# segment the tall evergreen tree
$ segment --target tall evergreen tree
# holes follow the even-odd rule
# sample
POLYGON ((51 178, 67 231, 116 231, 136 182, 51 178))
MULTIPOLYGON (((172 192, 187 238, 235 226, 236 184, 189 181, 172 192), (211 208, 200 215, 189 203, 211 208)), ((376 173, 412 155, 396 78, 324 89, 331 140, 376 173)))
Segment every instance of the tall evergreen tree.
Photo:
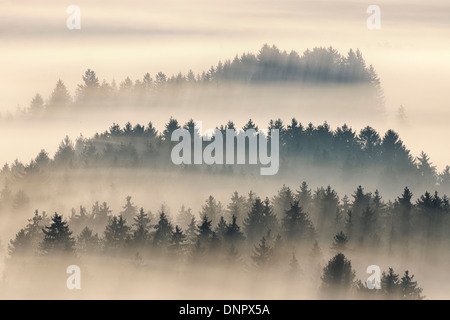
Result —
POLYGON ((125 205, 123 206, 123 210, 119 213, 122 215, 124 219, 129 220, 134 219, 138 212, 138 207, 133 204, 131 200, 132 198, 131 196, 127 196, 125 205))
POLYGON ((266 242, 266 241, 265 237, 262 237, 259 244, 255 247, 253 253, 251 257, 254 263, 256 268, 260 270, 263 270, 267 268, 271 262, 272 254, 272 249, 266 242))
POLYGON ((173 246, 177 249, 181 248, 180 247, 186 239, 186 237, 181 228, 177 225, 176 224, 175 229, 172 233, 172 237, 171 242, 173 246))
POLYGON ((339 253, 330 260, 323 270, 323 274, 321 278, 322 282, 321 286, 321 290, 325 297, 332 298, 344 298, 346 294, 348 294, 354 282, 355 276, 355 272, 352 268, 351 261, 346 258, 344 254, 339 253))
POLYGON ((138 215, 134 217, 134 221, 133 225, 134 229, 133 234, 133 241, 138 245, 144 245, 150 238, 150 223, 151 221, 147 214, 145 213, 143 208, 141 208, 138 215))
POLYGON ((164 211, 161 211, 158 223, 154 226, 155 231, 154 233, 153 242, 154 246, 165 246, 169 244, 172 238, 173 228, 172 224, 169 221, 164 211))
POLYGON ((130 237, 129 235, 130 227, 126 224, 126 220, 120 214, 119 217, 115 216, 109 219, 109 221, 104 232, 104 242, 107 249, 115 249, 120 248, 125 246, 130 237))
POLYGON ((315 231, 313 226, 307 214, 303 212, 302 208, 299 205, 298 201, 294 201, 291 205, 289 209, 285 211, 285 216, 282 225, 285 238, 289 241, 293 243, 302 240, 312 240, 314 236, 315 231))
POLYGON ((197 233, 198 235, 198 241, 202 244, 208 243, 213 232, 211 226, 212 225, 211 220, 209 220, 207 215, 204 215, 201 223, 198 227, 197 233))
POLYGON ((409 272, 410 271, 406 270, 403 277, 402 276, 400 284, 402 295, 402 299, 407 300, 422 300, 425 298, 421 295, 423 290, 423 289, 417 286, 417 281, 413 281, 414 277, 414 275, 409 276, 409 272))
POLYGON ((75 247, 75 241, 69 228, 67 222, 63 221, 61 216, 56 213, 52 218, 52 222, 50 226, 46 226, 43 230, 44 234, 44 238, 42 242, 40 247, 41 251, 45 254, 70 254, 74 252, 75 247))
POLYGON ((232 222, 226 227, 225 238, 226 241, 233 244, 238 243, 244 240, 245 238, 244 234, 240 231, 240 227, 237 223, 237 218, 233 214, 232 218, 232 222))

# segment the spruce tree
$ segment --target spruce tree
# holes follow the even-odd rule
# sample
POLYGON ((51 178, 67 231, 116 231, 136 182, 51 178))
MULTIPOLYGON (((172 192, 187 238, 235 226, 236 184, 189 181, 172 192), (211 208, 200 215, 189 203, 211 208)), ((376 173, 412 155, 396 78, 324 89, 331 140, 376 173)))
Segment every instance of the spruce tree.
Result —
POLYGON ((115 216, 109 219, 108 225, 106 227, 104 234, 104 242, 106 247, 112 249, 120 248, 125 246, 129 238, 130 227, 126 225, 126 221, 120 214, 119 217, 115 216))
POLYGON ((349 291, 354 282, 355 276, 355 272, 352 268, 351 261, 346 258, 344 254, 339 253, 330 260, 323 270, 323 273, 321 278, 322 282, 321 286, 321 290, 324 296, 330 298, 344 298, 349 291))
POLYGON ((176 224, 175 230, 176 231, 172 232, 172 237, 171 242, 176 249, 180 249, 179 248, 186 239, 186 237, 183 232, 181 228, 177 225, 176 224))
POLYGON ((417 286, 417 281, 413 281, 414 277, 414 275, 409 276, 409 272, 410 271, 406 270, 403 277, 401 279, 400 286, 402 294, 402 299, 407 300, 422 300, 425 298, 421 295, 423 290, 423 289, 417 286))
POLYGON ((389 268, 387 273, 385 272, 382 273, 381 284, 382 290, 384 294, 387 299, 397 299, 400 297, 401 291, 400 283, 399 279, 399 275, 394 272, 393 268, 389 268))
POLYGON ((266 269, 271 262, 272 254, 272 249, 266 242, 266 241, 265 237, 262 237, 260 242, 256 247, 255 245, 253 253, 251 257, 257 269, 262 270, 266 269))
POLYGON ((45 254, 70 254, 74 252, 75 241, 69 228, 67 222, 63 221, 61 216, 55 213, 53 217, 50 226, 45 226, 43 230, 44 234, 44 238, 41 244, 41 251, 45 254))
POLYGON ((98 249, 100 241, 98 235, 99 234, 93 234, 93 232, 91 228, 85 227, 77 237, 77 251, 85 253, 92 253, 96 251, 98 249))
POLYGON ((207 215, 204 215, 202 221, 202 222, 198 227, 197 233, 198 235, 197 237, 201 244, 204 244, 209 241, 212 234, 211 224, 211 220, 208 219, 207 215))
POLYGON ((296 242, 302 239, 307 240, 312 240, 314 236, 315 231, 313 226, 307 214, 303 212, 302 208, 299 205, 298 201, 294 201, 290 206, 290 209, 285 211, 285 216, 283 219, 282 225, 285 238, 291 242, 296 242))
POLYGON ((131 200, 132 198, 131 196, 127 196, 126 199, 126 203, 123 208, 123 210, 119 213, 122 215, 125 220, 129 221, 134 218, 137 214, 138 213, 138 209, 137 206, 134 205, 131 200))
POLYGON ((150 238, 150 224, 151 220, 149 219, 147 214, 145 213, 143 208, 141 208, 138 215, 134 217, 134 221, 133 228, 134 226, 133 237, 133 241, 138 245, 142 245, 146 243, 150 238))
POLYGON ((240 227, 237 223, 237 217, 233 215, 232 218, 232 222, 226 227, 225 240, 229 243, 235 244, 240 242, 244 240, 245 238, 244 234, 240 231, 240 227))
POLYGON ((153 245, 156 246, 164 246, 169 244, 172 238, 173 227, 171 223, 169 221, 164 211, 160 212, 160 217, 158 223, 154 226, 155 232, 154 231, 153 245))

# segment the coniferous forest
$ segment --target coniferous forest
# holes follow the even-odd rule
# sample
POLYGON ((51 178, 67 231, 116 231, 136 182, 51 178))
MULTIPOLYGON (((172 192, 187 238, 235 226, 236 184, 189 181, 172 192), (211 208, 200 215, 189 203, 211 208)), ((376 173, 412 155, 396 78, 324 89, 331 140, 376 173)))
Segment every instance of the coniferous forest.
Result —
MULTIPOLYGON (((170 77, 161 71, 134 81, 127 77, 121 83, 101 81, 91 68, 86 71, 73 94, 60 78, 48 99, 36 94, 28 106, 2 118, 2 122, 77 121, 92 112, 116 114, 119 120, 87 137, 53 137, 56 150, 53 154, 43 149, 30 160, 23 159, 4 164, 0 172, 0 213, 5 221, 1 247, 4 258, 0 291, 5 298, 34 297, 126 298, 311 299, 426 299, 429 291, 440 292, 438 275, 448 268, 450 237, 450 166, 438 171, 425 151, 414 155, 394 128, 381 132, 369 125, 353 130, 351 120, 334 127, 327 122, 314 124, 300 114, 275 116, 266 123, 256 123, 251 116, 219 117, 214 127, 225 135, 227 129, 237 130, 239 135, 248 130, 279 130, 279 170, 273 178, 259 175, 260 167, 246 164, 173 164, 170 154, 176 144, 171 138, 175 130, 184 129, 192 134, 196 131, 194 119, 195 106, 183 106, 183 121, 177 119, 178 109, 171 109, 170 104, 190 96, 207 95, 213 113, 215 99, 227 99, 216 90, 233 91, 236 86, 263 91, 270 87, 294 93, 299 89, 317 87, 354 90, 353 102, 362 114, 370 111, 374 118, 383 116, 385 100, 380 80, 373 66, 366 64, 359 49, 342 56, 336 49, 318 47, 303 53, 282 51, 274 46, 264 45, 258 54, 246 53, 216 65, 201 73, 179 73, 170 77), (68 265, 80 266, 84 289, 76 293, 65 291, 68 265), (143 116, 138 123, 126 117, 144 110, 157 113, 163 107, 170 116, 163 123, 143 116), (381 269, 381 288, 368 289, 366 268, 377 264, 381 269)), ((202 141, 201 150, 207 149, 208 142, 202 141)), ((247 143, 245 152, 248 157, 251 150, 247 143)), ((269 142, 272 138, 269 134, 263 138, 269 142)))

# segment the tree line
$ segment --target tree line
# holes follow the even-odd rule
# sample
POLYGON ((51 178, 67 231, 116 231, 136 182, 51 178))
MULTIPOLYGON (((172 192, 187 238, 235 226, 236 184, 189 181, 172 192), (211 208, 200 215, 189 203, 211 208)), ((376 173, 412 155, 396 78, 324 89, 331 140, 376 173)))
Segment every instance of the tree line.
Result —
POLYGON ((420 299, 422 291, 407 270, 401 279, 391 268, 383 274, 383 287, 382 291, 370 290, 356 278, 348 256, 369 251, 374 254, 409 257, 413 253, 434 262, 441 254, 434 249, 450 244, 450 236, 446 231, 450 226, 450 205, 448 197, 426 192, 414 202, 408 188, 393 202, 384 202, 379 192, 366 192, 360 185, 352 195, 352 201, 345 195, 341 200, 331 186, 318 188, 313 192, 304 181, 296 191, 284 185, 273 197, 262 198, 251 191, 244 197, 235 191, 226 207, 212 196, 208 197, 198 213, 194 214, 191 208, 182 207, 176 215, 171 216, 163 205, 156 215, 134 204, 131 197, 127 197, 124 205, 118 215, 113 215, 107 203, 95 203, 90 212, 81 205, 78 212, 74 208, 67 221, 57 213, 50 217, 44 212, 40 214, 37 210, 26 226, 19 231, 9 245, 11 259, 32 255, 77 255, 82 257, 87 255, 136 254, 135 260, 142 262, 141 254, 156 257, 171 256, 181 263, 195 264, 212 263, 261 272, 285 272, 298 276, 302 268, 317 268, 327 250, 332 256, 321 273, 321 288, 325 296, 356 292, 358 297, 420 299))
POLYGON ((58 80, 50 96, 46 100, 38 92, 32 99, 30 105, 23 113, 35 116, 45 113, 71 110, 75 111, 82 107, 96 108, 101 107, 115 107, 128 104, 148 106, 152 102, 151 97, 156 96, 168 89, 192 87, 203 85, 214 85, 230 83, 245 84, 272 84, 276 83, 300 85, 323 84, 336 84, 340 85, 357 84, 363 85, 359 90, 364 93, 375 108, 381 109, 384 105, 384 96, 379 77, 372 65, 367 66, 359 49, 355 51, 351 48, 345 56, 333 48, 316 47, 311 50, 307 50, 301 55, 295 51, 288 53, 276 47, 265 44, 257 54, 245 53, 240 56, 236 55, 233 60, 219 61, 216 66, 211 66, 209 70, 196 74, 191 70, 185 74, 179 73, 170 77, 162 72, 157 72, 152 76, 147 71, 142 78, 134 81, 128 77, 118 84, 113 80, 110 84, 106 80, 100 81, 94 70, 88 69, 82 76, 82 83, 77 86, 75 93, 71 94, 62 80, 58 80))
MULTIPOLYGON (((357 132, 346 124, 333 130, 327 123, 315 126, 311 123, 304 125, 293 118, 290 122, 285 123, 280 119, 270 121, 266 129, 278 129, 280 133, 280 174, 284 174, 297 170, 302 166, 311 168, 332 167, 347 175, 362 173, 377 173, 386 179, 386 183, 400 181, 405 185, 410 184, 428 189, 438 188, 446 192, 450 192, 450 167, 446 166, 442 172, 438 172, 427 154, 423 151, 415 158, 399 136, 394 130, 388 130, 383 136, 369 125, 357 132)), ((242 165, 188 165, 178 166, 168 161, 172 148, 177 142, 171 142, 171 134, 180 127, 188 130, 193 137, 196 125, 192 119, 182 125, 175 118, 170 118, 162 132, 158 132, 151 121, 146 125, 126 123, 123 128, 115 123, 105 132, 96 134, 90 138, 79 136, 74 143, 68 136, 63 139, 52 159, 44 149, 26 165, 16 159, 12 164, 5 164, 0 172, 0 181, 7 185, 19 181, 36 178, 59 169, 126 167, 190 171, 211 174, 250 174, 256 172, 254 167, 242 165)), ((245 130, 254 129, 258 132, 259 128, 251 119, 240 129, 231 121, 217 128, 225 135, 226 129, 245 130)), ((10 197, 7 189, 0 200, 10 197)), ((204 149, 209 142, 203 142, 204 149)), ((249 146, 246 142, 247 156, 249 146)), ((271 139, 270 135, 265 139, 271 139)))

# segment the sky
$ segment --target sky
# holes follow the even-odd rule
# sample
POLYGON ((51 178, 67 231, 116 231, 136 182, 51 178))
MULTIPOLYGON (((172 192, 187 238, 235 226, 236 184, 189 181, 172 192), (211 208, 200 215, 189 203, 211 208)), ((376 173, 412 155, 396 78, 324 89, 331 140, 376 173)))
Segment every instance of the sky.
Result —
POLYGON ((128 76, 132 79, 141 78, 147 72, 154 76, 159 70, 169 75, 180 72, 186 73, 190 69, 197 73, 206 70, 220 60, 231 59, 238 53, 258 51, 264 43, 274 44, 283 50, 300 52, 316 46, 332 46, 344 54, 351 48, 359 48, 368 64, 373 64, 381 79, 386 96, 386 107, 392 120, 400 104, 404 106, 410 122, 403 135, 415 154, 425 149, 440 168, 449 163, 445 143, 449 135, 448 124, 450 94, 450 2, 446 0, 408 1, 399 0, 368 2, 364 1, 236 0, 219 1, 193 0, 155 0, 151 1, 133 0, 89 1, 79 0, 0 1, 0 112, 13 111, 19 106, 26 107, 37 92, 45 98, 49 96, 57 80, 61 78, 72 93, 81 81, 81 75, 88 68, 94 69, 100 79, 121 81, 128 76), (81 10, 81 30, 68 30, 66 25, 68 5, 78 5, 81 10), (381 8, 381 30, 369 30, 365 24, 369 15, 366 10, 373 3, 381 8))

